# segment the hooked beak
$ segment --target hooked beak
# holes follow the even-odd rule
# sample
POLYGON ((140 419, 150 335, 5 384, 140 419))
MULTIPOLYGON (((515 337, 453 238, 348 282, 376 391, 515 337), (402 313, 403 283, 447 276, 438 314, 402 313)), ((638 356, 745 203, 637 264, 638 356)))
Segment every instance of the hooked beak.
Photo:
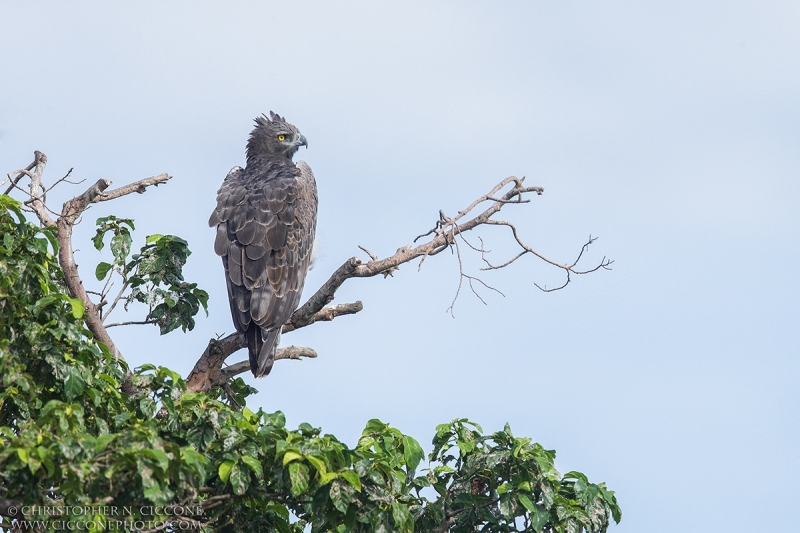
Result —
POLYGON ((298 148, 301 146, 305 146, 307 149, 308 145, 307 140, 305 136, 301 134, 299 138, 295 143, 298 148))

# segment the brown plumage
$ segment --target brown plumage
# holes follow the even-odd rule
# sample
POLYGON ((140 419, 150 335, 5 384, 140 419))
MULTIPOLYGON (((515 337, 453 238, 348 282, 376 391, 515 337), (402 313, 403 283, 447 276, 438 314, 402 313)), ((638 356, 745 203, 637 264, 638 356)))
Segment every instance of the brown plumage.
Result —
POLYGON ((235 167, 227 175, 217 194, 217 205, 209 220, 209 225, 217 230, 214 249, 223 260, 231 312, 236 330, 246 335, 251 369, 256 377, 267 375, 271 370, 281 328, 298 306, 305 278, 310 265, 315 232, 317 207, 317 192, 313 173, 305 162, 294 163, 291 158, 300 146, 307 146, 306 138, 292 125, 270 111, 270 118, 263 116, 255 118, 256 125, 247 143, 247 163, 245 168, 235 167))

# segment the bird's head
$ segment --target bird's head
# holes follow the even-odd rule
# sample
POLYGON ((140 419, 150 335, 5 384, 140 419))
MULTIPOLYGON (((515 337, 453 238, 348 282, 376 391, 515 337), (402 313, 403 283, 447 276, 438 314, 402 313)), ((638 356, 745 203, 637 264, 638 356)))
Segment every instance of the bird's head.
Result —
POLYGON ((270 111, 270 119, 265 114, 254 119, 256 124, 247 143, 247 160, 263 155, 270 156, 284 156, 291 159, 300 146, 307 146, 307 140, 294 125, 286 122, 284 118, 270 111))

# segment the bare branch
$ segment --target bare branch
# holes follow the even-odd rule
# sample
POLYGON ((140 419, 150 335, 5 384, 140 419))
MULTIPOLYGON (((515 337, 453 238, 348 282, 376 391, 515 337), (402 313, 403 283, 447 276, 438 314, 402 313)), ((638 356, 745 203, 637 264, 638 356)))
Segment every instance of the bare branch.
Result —
POLYGON ((157 186, 171 179, 173 177, 165 173, 152 177, 143 179, 116 189, 106 192, 93 201, 98 202, 111 200, 133 193, 143 194, 149 186, 157 186))
POLYGON ((497 199, 492 197, 488 197, 487 200, 492 201, 510 204, 517 204, 530 203, 530 199, 522 200, 519 199, 515 200, 509 200, 497 199))
MULTIPOLYGON (((280 348, 276 351, 275 360, 281 360, 285 359, 300 360, 304 358, 314 358, 318 357, 317 352, 311 348, 305 347, 290 346, 285 348, 280 348)), ((220 371, 226 380, 237 375, 244 373, 250 370, 250 365, 249 361, 242 361, 226 367, 220 371)))
POLYGON ((121 322, 104 325, 106 329, 113 327, 129 325, 151 325, 157 323, 153 321, 128 321, 126 322, 121 322))
MULTIPOLYGON (((122 357, 102 323, 100 312, 91 300, 78 273, 71 241, 73 227, 80 216, 91 203, 113 199, 134 192, 143 192, 148 186, 161 184, 171 178, 166 174, 148 178, 106 193, 106 189, 111 185, 111 181, 103 179, 99 180, 81 194, 64 203, 61 213, 54 221, 47 212, 53 212, 46 206, 45 195, 48 189, 43 186, 41 178, 48 159, 42 152, 36 151, 34 162, 25 169, 16 172, 16 178, 9 177, 11 183, 8 192, 15 187, 22 176, 27 176, 31 179, 28 204, 44 226, 56 226, 58 230, 57 237, 59 244, 59 263, 65 275, 65 282, 70 294, 84 303, 84 321, 97 340, 102 341, 117 358, 122 357)), ((72 170, 54 184, 66 181, 72 170)))
POLYGON ((221 373, 225 378, 227 380, 235 376, 246 372, 250 370, 250 365, 249 361, 242 361, 226 367, 222 369, 221 373))
POLYGON ((316 351, 310 348, 306 347, 289 346, 289 347, 279 349, 276 351, 275 360, 289 359, 296 360, 300 360, 303 358, 316 358, 318 355, 316 351))
POLYGON ((324 308, 311 316, 306 318, 299 316, 295 313, 291 316, 289 321, 282 327, 282 333, 287 333, 296 329, 307 326, 319 321, 331 321, 338 316, 353 314, 357 313, 364 309, 361 301, 357 301, 353 303, 339 304, 324 308))
POLYGON ((312 316, 333 300, 335 293, 342 284, 348 279, 354 276, 355 269, 360 266, 362 262, 356 257, 352 257, 339 267, 315 294, 310 297, 305 304, 296 310, 291 317, 289 322, 294 323, 298 321, 302 321, 312 316))
POLYGON ((488 270, 500 269, 505 267, 511 264, 524 255, 529 252, 527 250, 523 250, 523 251, 517 254, 516 256, 504 263, 496 266, 491 264, 486 258, 485 260, 485 255, 482 254, 482 258, 488 266, 481 269, 485 271, 488 270))
MULTIPOLYGON (((540 187, 524 187, 522 179, 512 176, 502 181, 486 194, 478 198, 454 217, 449 219, 442 210, 433 229, 415 238, 414 243, 425 237, 431 237, 428 241, 415 246, 409 245, 400 248, 391 256, 381 259, 364 246, 358 247, 370 257, 370 262, 364 263, 357 257, 352 257, 344 262, 330 277, 304 304, 294 312, 281 331, 288 332, 312 324, 317 321, 331 320, 337 316, 359 312, 363 307, 360 302, 325 307, 333 301, 336 292, 347 279, 358 277, 371 277, 381 274, 385 276, 390 275, 403 264, 420 257, 420 265, 428 257, 454 247, 459 262, 459 286, 456 294, 457 298, 465 278, 472 291, 482 302, 486 303, 476 290, 476 282, 502 295, 500 291, 476 277, 467 274, 464 270, 457 238, 461 238, 472 250, 479 252, 490 270, 507 266, 526 253, 533 253, 550 264, 568 270, 567 274, 580 273, 571 266, 559 264, 546 258, 523 243, 516 234, 516 229, 508 222, 491 220, 492 216, 508 204, 518 204, 530 202, 524 195, 531 193, 542 194, 544 189, 540 187), (465 238, 464 233, 484 224, 506 225, 511 228, 515 238, 523 250, 519 255, 501 266, 493 266, 486 258, 487 251, 480 236, 480 247, 474 246, 465 238), (477 206, 488 203, 484 210, 469 219, 465 219, 477 206)), ((234 375, 246 371, 248 365, 229 367, 223 371, 222 366, 226 358, 246 345, 243 335, 237 333, 220 340, 212 340, 198 361, 186 382, 191 391, 207 390, 226 375, 234 375)), ((604 260, 600 267, 607 268, 610 262, 604 260)), ((449 310, 452 314, 452 304, 449 310)))

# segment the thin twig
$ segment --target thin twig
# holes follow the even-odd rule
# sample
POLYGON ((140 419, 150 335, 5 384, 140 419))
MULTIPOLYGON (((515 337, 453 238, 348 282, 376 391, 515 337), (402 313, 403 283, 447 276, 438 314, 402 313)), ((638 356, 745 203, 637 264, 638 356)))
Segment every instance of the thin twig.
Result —
POLYGON ((378 257, 370 251, 364 247, 360 245, 357 247, 359 248, 367 254, 370 258, 372 261, 378 260, 378 257))
MULTIPOLYGON (((108 317, 115 308, 122 297, 123 294, 129 286, 130 284, 127 279, 126 280, 123 274, 123 284, 120 290, 114 300, 110 308, 104 314, 103 321, 107 320, 108 317)), ((126 306, 127 309, 127 303, 126 306)))
POLYGON ((71 174, 74 168, 70 168, 66 175, 58 180, 51 186, 47 188, 46 192, 53 190, 56 186, 62 182, 65 182, 73 185, 77 185, 85 182, 86 180, 84 179, 74 182, 67 179, 71 174))

